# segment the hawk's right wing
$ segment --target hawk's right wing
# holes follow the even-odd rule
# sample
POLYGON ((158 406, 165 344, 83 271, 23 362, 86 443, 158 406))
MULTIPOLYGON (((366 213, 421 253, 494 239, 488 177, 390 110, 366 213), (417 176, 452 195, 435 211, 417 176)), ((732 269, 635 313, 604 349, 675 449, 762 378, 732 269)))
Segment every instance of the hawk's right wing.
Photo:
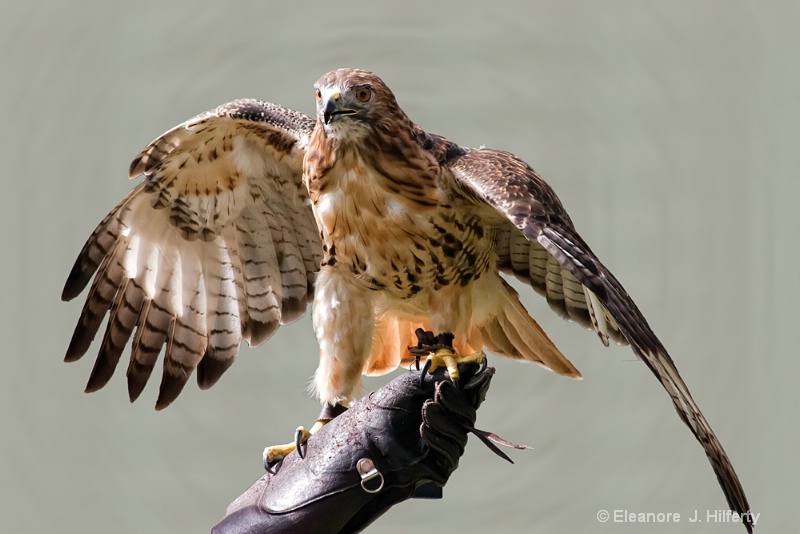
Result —
POLYGON ((130 399, 135 401, 150 376, 162 346, 166 344, 163 375, 156 409, 164 408, 175 399, 196 367, 200 388, 210 387, 233 362, 243 338, 255 346, 269 338, 279 327, 304 315, 322 254, 319 236, 302 178, 302 161, 315 121, 301 114, 267 102, 240 99, 202 114, 170 130, 151 143, 132 161, 130 176, 144 175, 145 179, 105 217, 87 241, 73 267, 62 294, 63 301, 75 298, 95 276, 65 358, 71 362, 84 356, 108 311, 107 328, 86 391, 96 391, 108 382, 129 339, 134 335, 127 374, 130 399))
POLYGON ((609 337, 629 344, 634 352, 652 372, 670 396, 677 413, 703 447, 732 510, 741 515, 748 532, 752 532, 753 524, 749 504, 737 475, 725 451, 679 373, 672 359, 647 322, 640 310, 617 279, 600 261, 581 237, 552 189, 528 164, 508 152, 486 149, 463 150, 446 161, 463 195, 473 201, 486 219, 494 222, 510 236, 511 244, 498 242, 499 265, 530 279, 532 285, 542 291, 557 311, 564 310, 562 315, 591 326, 605 342, 609 337), (530 247, 521 246, 519 236, 529 241, 530 247))

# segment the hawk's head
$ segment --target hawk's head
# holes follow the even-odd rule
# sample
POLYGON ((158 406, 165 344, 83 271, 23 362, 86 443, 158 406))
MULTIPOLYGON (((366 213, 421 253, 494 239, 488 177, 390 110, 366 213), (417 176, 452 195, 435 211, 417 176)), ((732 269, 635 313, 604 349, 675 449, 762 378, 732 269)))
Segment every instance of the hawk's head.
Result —
POLYGON ((335 138, 357 138, 369 131, 372 126, 376 126, 383 122, 406 117, 400 109, 392 92, 380 78, 372 72, 356 69, 345 69, 330 72, 321 77, 315 84, 317 113, 317 118, 322 124, 326 133, 335 138))

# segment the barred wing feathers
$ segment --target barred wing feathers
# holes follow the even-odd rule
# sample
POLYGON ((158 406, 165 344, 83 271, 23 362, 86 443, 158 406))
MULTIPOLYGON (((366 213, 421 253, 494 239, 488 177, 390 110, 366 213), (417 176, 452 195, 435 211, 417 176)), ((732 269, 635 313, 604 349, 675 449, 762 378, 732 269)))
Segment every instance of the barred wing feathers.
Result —
POLYGON ((108 312, 107 327, 86 390, 97 391, 108 382, 129 339, 133 338, 127 377, 131 401, 139 396, 153 369, 162 347, 166 345, 162 380, 156 408, 163 409, 175 399, 196 367, 199 387, 211 387, 235 359, 242 339, 259 346, 281 326, 304 315, 321 257, 321 246, 302 177, 302 160, 314 123, 306 116, 269 103, 252 100, 238 100, 202 114, 168 131, 145 148, 131 164, 130 177, 143 174, 145 179, 103 219, 84 246, 65 284, 61 299, 69 301, 81 293, 94 275, 81 315, 65 357, 69 362, 85 355, 108 312))
MULTIPOLYGON (((487 217, 500 215, 498 251, 500 265, 530 282, 560 315, 592 327, 605 342, 608 337, 627 344, 654 374, 668 393, 680 418, 690 429, 704 449, 732 510, 742 514, 750 510, 746 496, 727 454, 691 395, 667 351, 653 332, 635 303, 614 276, 598 259, 576 231, 569 217, 553 191, 526 163, 509 153, 487 149, 465 150, 450 158, 447 164, 464 194, 486 209, 487 217)), ((752 531, 749 514, 743 518, 748 531, 752 531)))

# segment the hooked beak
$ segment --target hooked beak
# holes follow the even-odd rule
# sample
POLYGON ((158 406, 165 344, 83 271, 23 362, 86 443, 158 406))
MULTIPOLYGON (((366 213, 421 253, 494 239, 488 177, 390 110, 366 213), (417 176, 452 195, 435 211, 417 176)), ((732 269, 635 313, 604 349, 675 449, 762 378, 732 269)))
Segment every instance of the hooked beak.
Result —
POLYGON ((327 125, 336 120, 340 116, 358 114, 358 110, 347 108, 341 106, 341 94, 337 91, 327 97, 323 110, 323 118, 325 125, 327 125))

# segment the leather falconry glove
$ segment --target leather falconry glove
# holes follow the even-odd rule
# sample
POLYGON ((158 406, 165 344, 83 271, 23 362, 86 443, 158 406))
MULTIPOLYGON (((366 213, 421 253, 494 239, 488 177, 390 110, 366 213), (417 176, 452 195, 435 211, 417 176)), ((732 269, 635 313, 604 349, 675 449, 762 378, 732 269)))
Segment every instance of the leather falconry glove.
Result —
POLYGON ((458 389, 446 376, 446 371, 441 369, 431 374, 413 372, 403 375, 357 402, 317 432, 299 451, 290 454, 261 477, 228 507, 225 518, 212 529, 212 534, 278 534, 287 533, 346 534, 360 532, 392 506, 409 498, 441 498, 441 488, 455 469, 467 443, 467 433, 473 432, 496 453, 510 461, 493 443, 514 446, 493 434, 475 429, 474 425, 478 408, 484 399, 495 369, 471 363, 460 365, 461 380, 458 389))

